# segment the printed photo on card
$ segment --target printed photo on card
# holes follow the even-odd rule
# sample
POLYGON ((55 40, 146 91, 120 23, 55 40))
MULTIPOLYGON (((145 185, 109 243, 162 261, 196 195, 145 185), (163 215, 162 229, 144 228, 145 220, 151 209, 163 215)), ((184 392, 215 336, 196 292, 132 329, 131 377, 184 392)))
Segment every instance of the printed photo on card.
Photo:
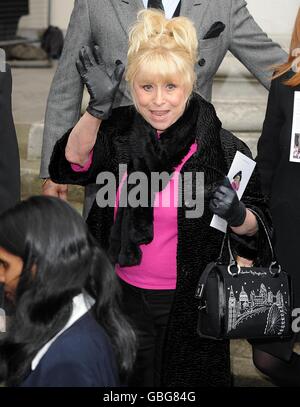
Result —
MULTIPOLYGON (((256 162, 245 155, 238 151, 237 151, 235 155, 234 159, 227 175, 231 183, 232 188, 236 191, 238 197, 240 200, 244 192, 250 179, 256 164, 256 162)), ((225 233, 227 228, 227 222, 223 219, 216 215, 214 215, 211 222, 210 226, 211 226, 225 233)))
POLYGON ((300 92, 295 90, 294 95, 293 120, 292 127, 291 139, 290 148, 290 159, 288 159, 292 162, 296 162, 300 163, 300 92))

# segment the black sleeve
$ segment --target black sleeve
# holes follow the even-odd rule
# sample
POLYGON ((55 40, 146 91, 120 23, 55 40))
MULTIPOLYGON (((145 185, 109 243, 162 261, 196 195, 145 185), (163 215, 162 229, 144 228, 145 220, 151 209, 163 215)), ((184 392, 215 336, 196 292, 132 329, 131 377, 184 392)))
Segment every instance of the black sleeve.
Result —
MULTIPOLYGON (((271 261, 271 253, 268 249, 268 240, 263 226, 261 222, 262 221, 270 235, 272 235, 272 224, 267 197, 262 192, 260 177, 257 167, 256 167, 251 177, 241 200, 247 208, 255 212, 260 217, 257 218, 259 230, 254 236, 238 235, 232 232, 230 234, 233 239, 235 253, 243 257, 250 259, 255 260, 255 264, 265 265, 269 265, 271 261)), ((235 137, 236 143, 236 149, 250 158, 253 159, 251 151, 246 144, 235 137)))
POLYGON ((114 147, 112 141, 112 135, 102 132, 100 127, 97 139, 93 151, 93 159, 90 168, 84 172, 77 172, 72 169, 70 162, 65 159, 65 150, 72 128, 60 139, 56 143, 53 150, 49 166, 49 173, 52 181, 59 184, 75 184, 84 186, 93 183, 95 183, 98 175, 101 171, 112 171, 116 164, 116 156, 114 147))
POLYGON ((278 87, 280 83, 280 79, 276 79, 272 81, 268 102, 267 109, 261 136, 258 142, 258 154, 256 160, 261 179, 261 184, 263 193, 269 196, 271 191, 273 177, 280 157, 279 137, 281 129, 284 123, 284 117, 280 107, 280 96, 278 87))
POLYGON ((0 72, 0 213, 13 206, 20 200, 20 164, 18 147, 15 129, 13 121, 11 102, 12 82, 10 66, 6 65, 6 72, 0 72))

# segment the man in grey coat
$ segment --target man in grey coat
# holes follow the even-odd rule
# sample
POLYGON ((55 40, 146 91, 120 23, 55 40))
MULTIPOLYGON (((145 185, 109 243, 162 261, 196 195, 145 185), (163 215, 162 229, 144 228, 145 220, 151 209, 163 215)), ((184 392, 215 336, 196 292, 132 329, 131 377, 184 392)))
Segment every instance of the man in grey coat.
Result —
MULTIPOLYGON (((83 85, 75 65, 80 48, 85 45, 91 46, 95 43, 99 46, 108 74, 112 74, 115 67, 115 61, 120 60, 126 65, 128 33, 129 28, 136 19, 137 12, 144 7, 150 6, 154 7, 160 0, 76 0, 66 36, 64 48, 51 88, 48 100, 45 123, 40 176, 47 179, 43 185, 43 194, 67 198, 67 186, 53 183, 48 177, 48 165, 55 142, 79 120, 83 90, 83 85)), ((260 28, 249 13, 245 0, 162 0, 162 5, 168 18, 179 15, 188 17, 194 22, 198 35, 200 56, 196 67, 197 77, 196 90, 207 100, 211 99, 213 79, 227 51, 231 51, 265 87, 269 88, 272 66, 286 60, 287 56, 277 43, 272 42, 260 28)), ((119 89, 115 102, 115 107, 132 103, 124 80, 119 89)), ((99 125, 98 121, 91 116, 90 120, 75 130, 93 133, 98 131, 99 125)))

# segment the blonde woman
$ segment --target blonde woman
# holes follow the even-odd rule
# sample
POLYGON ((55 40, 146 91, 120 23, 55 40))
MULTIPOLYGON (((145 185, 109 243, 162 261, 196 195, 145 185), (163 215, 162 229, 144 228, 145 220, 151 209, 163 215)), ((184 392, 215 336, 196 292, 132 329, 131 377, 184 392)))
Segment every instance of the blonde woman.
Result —
POLYGON ((81 138, 76 130, 81 122, 58 141, 54 149, 50 166, 51 179, 59 183, 67 182, 84 185, 109 173, 114 175, 117 189, 112 205, 104 205, 100 195, 90 211, 87 222, 101 245, 108 251, 123 289, 123 301, 125 309, 136 329, 139 346, 135 368, 129 384, 136 386, 164 385, 169 386, 230 386, 229 341, 202 340, 196 335, 198 303, 194 296, 199 276, 208 262, 217 258, 224 234, 209 226, 214 212, 227 220, 233 232, 240 235, 257 236, 258 225, 255 217, 247 208, 255 208, 264 219, 264 203, 254 178, 240 203, 226 176, 228 163, 239 150, 250 156, 249 148, 227 131, 224 136, 213 106, 192 91, 195 81, 194 66, 198 56, 196 31, 191 21, 183 17, 167 20, 160 11, 146 10, 138 13, 138 19, 130 32, 126 76, 135 106, 117 108, 112 111, 111 106, 124 69, 119 61, 114 71, 107 73, 96 46, 93 56, 87 48, 82 49, 77 67, 91 95, 89 106, 85 114, 102 119, 97 138, 81 138), (188 191, 197 191, 199 181, 195 182, 196 175, 204 172, 206 192, 203 210, 196 216, 190 216, 194 209, 192 199, 187 199, 178 181, 189 173, 194 177, 188 191), (136 205, 130 200, 139 186, 139 181, 132 183, 129 178, 143 173, 143 181, 147 181, 147 200, 136 205), (152 188, 151 177, 155 172, 172 174, 168 181, 152 188), (120 164, 127 165, 127 176, 119 177, 120 164), (164 197, 174 190, 168 206, 163 205, 164 197))
MULTIPOLYGON (((284 64, 278 67, 271 85, 266 115, 261 136, 258 143, 258 153, 257 160, 264 191, 269 197, 275 232, 275 248, 278 260, 284 270, 291 275, 294 294, 294 307, 300 309, 300 279, 298 250, 299 252, 299 234, 300 220, 299 216, 300 202, 299 188, 300 170, 300 160, 296 157, 290 157, 294 147, 296 134, 292 134, 293 116, 296 112, 294 108, 294 100, 296 93, 300 91, 300 9, 299 9, 292 36, 290 51, 288 61, 284 64)), ((291 341, 283 341, 261 344, 254 352, 254 361, 256 366, 280 385, 300 386, 300 356, 293 352, 293 346, 296 339, 296 332, 291 341)))

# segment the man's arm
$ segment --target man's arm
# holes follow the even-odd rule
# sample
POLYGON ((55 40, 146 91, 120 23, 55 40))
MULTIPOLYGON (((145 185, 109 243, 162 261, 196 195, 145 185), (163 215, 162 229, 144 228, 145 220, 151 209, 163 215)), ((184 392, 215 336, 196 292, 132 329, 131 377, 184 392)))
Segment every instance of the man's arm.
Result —
POLYGON ((6 72, 0 72, 0 213, 13 206, 20 200, 20 166, 18 146, 12 114, 11 100, 12 84, 11 72, 10 67, 6 64, 6 72))
POLYGON ((231 35, 229 49, 236 58, 240 60, 255 77, 268 89, 270 88, 270 82, 275 65, 280 64, 287 61, 287 55, 278 44, 269 39, 252 17, 247 8, 247 4, 245 0, 232 0, 230 22, 230 27, 231 35))
POLYGON ((87 0, 76 0, 66 35, 63 52, 56 72, 51 87, 48 99, 45 121, 40 176, 45 179, 49 176, 48 167, 52 151, 57 140, 78 121, 80 114, 83 90, 83 84, 76 68, 76 62, 80 48, 84 45, 91 45, 92 38, 87 0))

